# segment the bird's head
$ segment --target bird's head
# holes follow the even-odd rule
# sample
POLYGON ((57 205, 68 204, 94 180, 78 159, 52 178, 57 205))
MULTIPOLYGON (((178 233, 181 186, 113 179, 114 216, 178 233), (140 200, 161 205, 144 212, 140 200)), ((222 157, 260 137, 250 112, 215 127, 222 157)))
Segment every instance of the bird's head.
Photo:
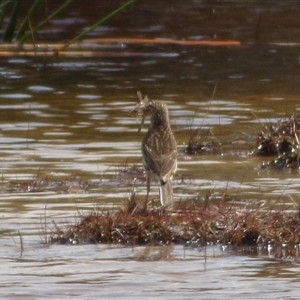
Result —
POLYGON ((163 101, 153 100, 149 101, 148 97, 146 96, 143 98, 141 93, 138 90, 137 94, 139 99, 139 103, 136 106, 131 112, 131 113, 135 113, 138 115, 136 116, 141 116, 142 118, 141 124, 138 130, 138 132, 140 132, 143 126, 145 118, 148 116, 152 117, 151 118, 151 122, 152 126, 158 126, 165 123, 167 126, 169 122, 168 114, 168 110, 166 105, 163 101))

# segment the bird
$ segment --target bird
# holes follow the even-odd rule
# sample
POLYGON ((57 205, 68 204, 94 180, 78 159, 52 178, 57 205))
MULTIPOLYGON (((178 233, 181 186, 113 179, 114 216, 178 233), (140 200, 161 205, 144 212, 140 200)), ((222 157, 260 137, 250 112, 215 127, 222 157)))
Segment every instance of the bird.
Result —
POLYGON ((146 175, 147 189, 147 193, 145 203, 145 209, 147 205, 150 189, 150 184, 151 178, 156 178, 159 184, 160 200, 162 207, 172 206, 174 202, 173 197, 172 179, 177 169, 177 146, 175 138, 170 125, 168 108, 165 102, 156 100, 148 100, 147 95, 143 100, 141 93, 138 91, 138 96, 140 100, 140 104, 138 104, 138 109, 142 110, 142 123, 139 132, 143 125, 145 117, 150 116, 150 126, 142 141, 141 149, 142 155, 142 160, 146 175))

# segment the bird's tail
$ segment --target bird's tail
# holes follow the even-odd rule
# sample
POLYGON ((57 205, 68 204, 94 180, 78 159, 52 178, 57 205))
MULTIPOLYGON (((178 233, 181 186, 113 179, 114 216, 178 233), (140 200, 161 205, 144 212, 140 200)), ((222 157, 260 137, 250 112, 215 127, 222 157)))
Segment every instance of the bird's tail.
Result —
POLYGON ((171 179, 166 182, 167 183, 161 182, 160 189, 160 199, 162 206, 166 207, 167 206, 172 206, 174 201, 173 200, 173 191, 171 179))

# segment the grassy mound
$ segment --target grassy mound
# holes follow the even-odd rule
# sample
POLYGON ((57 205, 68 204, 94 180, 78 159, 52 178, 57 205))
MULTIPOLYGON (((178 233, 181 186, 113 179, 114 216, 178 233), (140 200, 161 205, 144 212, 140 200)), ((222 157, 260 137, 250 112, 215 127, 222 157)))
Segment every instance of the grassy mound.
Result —
MULTIPOLYGON (((263 211, 259 208, 236 208, 223 201, 186 201, 178 203, 174 209, 166 211, 159 208, 154 208, 144 211, 140 205, 134 206, 131 198, 126 207, 117 209, 113 211, 106 211, 96 210, 87 215, 82 215, 77 224, 70 226, 59 225, 55 224, 50 236, 50 243, 66 244, 101 243, 118 244, 131 246, 138 245, 148 245, 181 244, 187 246, 203 246, 209 244, 219 244, 237 247, 267 246, 271 244, 276 249, 286 248, 291 256, 298 256, 298 246, 300 242, 300 212, 294 213, 263 211)), ((280 249, 277 256, 283 255, 280 249)))

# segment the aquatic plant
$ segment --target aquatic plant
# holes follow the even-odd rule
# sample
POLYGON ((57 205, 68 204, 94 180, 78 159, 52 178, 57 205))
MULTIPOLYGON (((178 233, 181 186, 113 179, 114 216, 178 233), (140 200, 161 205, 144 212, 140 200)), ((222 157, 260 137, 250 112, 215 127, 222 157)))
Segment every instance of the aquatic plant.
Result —
POLYGON ((299 140, 300 128, 300 114, 296 113, 289 117, 281 119, 274 123, 263 125, 265 127, 258 133, 256 144, 256 148, 252 151, 251 155, 270 156, 278 156, 270 162, 262 164, 263 168, 269 167, 300 169, 300 144, 299 140))
POLYGON ((188 143, 187 147, 185 151, 188 155, 199 154, 222 154, 223 148, 222 150, 222 145, 216 138, 212 133, 210 130, 202 130, 201 128, 197 128, 192 134, 188 142, 188 143))
MULTIPOLYGON (((17 42, 18 44, 22 44, 28 40, 31 36, 33 44, 35 44, 34 35, 48 24, 52 20, 66 11, 67 9, 75 0, 67 0, 58 7, 55 11, 51 12, 49 16, 34 27, 32 26, 41 8, 47 6, 47 0, 35 0, 29 8, 24 17, 24 8, 22 12, 22 0, 7 0, 5 1, 0 1, 0 28, 3 33, 1 39, 3 43, 17 42), (7 25, 3 20, 8 19, 7 25)), ((97 27, 103 24, 110 19, 116 16, 138 0, 130 0, 113 11, 98 21, 86 30, 74 38, 55 52, 57 53, 65 49, 71 44, 80 40, 97 27)))
POLYGON ((21 45, 25 40, 47 24, 55 17, 65 11, 65 10, 74 0, 68 0, 58 8, 58 9, 39 24, 36 27, 32 28, 31 24, 33 20, 39 11, 42 5, 46 5, 46 0, 35 0, 32 5, 28 10, 24 19, 21 21, 21 16, 22 0, 8 0, 1 4, 0 5, 0 28, 5 28, 2 37, 2 42, 7 43, 16 41, 21 45), (8 18, 8 22, 6 25, 4 22, 4 18, 8 18), (19 28, 16 28, 18 24, 20 24, 19 28))

